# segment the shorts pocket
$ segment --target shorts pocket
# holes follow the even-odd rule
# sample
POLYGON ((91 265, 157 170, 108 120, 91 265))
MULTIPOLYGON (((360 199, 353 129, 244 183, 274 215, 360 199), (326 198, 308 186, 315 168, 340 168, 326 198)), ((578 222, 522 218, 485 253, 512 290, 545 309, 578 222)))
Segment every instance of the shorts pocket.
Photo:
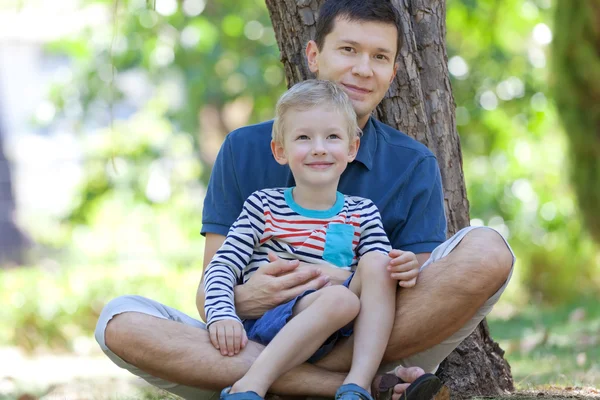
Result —
POLYGON ((353 246, 352 244, 354 236, 354 227, 351 225, 337 223, 329 225, 326 231, 325 243, 323 257, 324 260, 338 267, 347 267, 351 266, 354 256, 353 246))

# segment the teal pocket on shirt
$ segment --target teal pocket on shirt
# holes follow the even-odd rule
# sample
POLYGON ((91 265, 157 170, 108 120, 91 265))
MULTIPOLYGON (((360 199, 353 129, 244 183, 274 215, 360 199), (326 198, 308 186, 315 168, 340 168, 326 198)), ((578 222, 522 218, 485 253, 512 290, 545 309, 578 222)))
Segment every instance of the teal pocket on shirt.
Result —
POLYGON ((354 226, 340 223, 329 224, 329 225, 326 231, 326 239, 324 248, 323 259, 332 264, 339 267, 349 267, 352 263, 354 257, 354 253, 352 244, 354 236, 354 226))

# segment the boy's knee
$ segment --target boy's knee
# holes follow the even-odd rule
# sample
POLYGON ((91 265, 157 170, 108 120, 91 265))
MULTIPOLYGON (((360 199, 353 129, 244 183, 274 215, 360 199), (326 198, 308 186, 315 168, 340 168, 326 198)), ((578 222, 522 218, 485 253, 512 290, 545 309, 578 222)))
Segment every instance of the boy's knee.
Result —
POLYGON ((380 282, 386 280, 391 280, 390 273, 387 269, 387 265, 388 264, 384 265, 380 262, 365 262, 357 269, 357 273, 360 277, 361 281, 363 285, 368 282, 380 282))
POLYGON ((353 318, 360 312, 360 300, 351 290, 341 285, 335 285, 320 289, 323 291, 322 296, 324 300, 333 314, 347 315, 353 318))

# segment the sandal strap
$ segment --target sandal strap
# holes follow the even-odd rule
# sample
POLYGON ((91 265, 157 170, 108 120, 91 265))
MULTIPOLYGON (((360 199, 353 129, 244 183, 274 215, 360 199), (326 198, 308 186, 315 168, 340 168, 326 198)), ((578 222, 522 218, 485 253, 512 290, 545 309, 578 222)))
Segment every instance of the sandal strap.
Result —
POLYGON ((348 396, 354 397, 355 396, 362 400, 373 400, 373 397, 363 388, 355 384, 349 383, 350 384, 345 384, 340 387, 337 391, 335 397, 336 400, 342 399, 348 396))

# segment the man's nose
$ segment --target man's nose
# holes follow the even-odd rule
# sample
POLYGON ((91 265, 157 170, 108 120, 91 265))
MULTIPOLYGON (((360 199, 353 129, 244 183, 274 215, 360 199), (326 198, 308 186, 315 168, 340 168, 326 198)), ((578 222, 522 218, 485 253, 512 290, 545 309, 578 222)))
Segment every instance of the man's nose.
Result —
POLYGON ((353 73, 362 77, 369 77, 373 74, 370 57, 367 53, 356 58, 356 61, 352 70, 353 73))

